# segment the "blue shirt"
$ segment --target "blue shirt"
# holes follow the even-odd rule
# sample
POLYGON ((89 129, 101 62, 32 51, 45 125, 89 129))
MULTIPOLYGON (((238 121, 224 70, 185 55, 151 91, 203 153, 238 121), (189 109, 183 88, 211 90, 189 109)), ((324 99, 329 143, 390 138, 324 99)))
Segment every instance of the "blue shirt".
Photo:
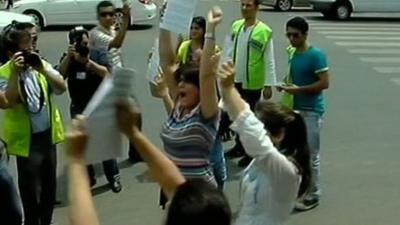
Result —
MULTIPOLYGON (((295 52, 292 58, 289 62, 291 66, 290 74, 291 72, 292 83, 297 86, 304 86, 312 84, 319 80, 318 74, 322 72, 328 71, 328 68, 326 56, 321 50, 315 47, 310 46, 308 50, 304 52, 295 52)), ((296 94, 294 97, 294 109, 299 110, 309 110, 317 112, 322 115, 325 111, 325 103, 322 91, 317 93, 296 94)))

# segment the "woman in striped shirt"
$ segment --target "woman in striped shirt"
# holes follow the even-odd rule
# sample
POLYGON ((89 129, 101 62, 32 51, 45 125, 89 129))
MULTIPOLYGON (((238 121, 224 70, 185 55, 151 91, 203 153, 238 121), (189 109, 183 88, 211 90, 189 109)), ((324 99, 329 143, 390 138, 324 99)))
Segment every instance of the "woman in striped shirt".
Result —
POLYGON ((163 100, 169 116, 162 129, 161 136, 166 154, 178 167, 184 176, 189 179, 194 178, 199 178, 215 185, 215 179, 209 161, 211 149, 216 137, 219 121, 219 114, 216 82, 214 76, 218 57, 214 55, 215 44, 214 31, 216 26, 221 20, 221 16, 217 11, 209 15, 206 38, 199 68, 190 65, 180 66, 176 66, 176 60, 170 32, 163 29, 160 30, 159 41, 160 62, 164 75, 166 86, 165 88, 160 87, 160 95, 163 100))

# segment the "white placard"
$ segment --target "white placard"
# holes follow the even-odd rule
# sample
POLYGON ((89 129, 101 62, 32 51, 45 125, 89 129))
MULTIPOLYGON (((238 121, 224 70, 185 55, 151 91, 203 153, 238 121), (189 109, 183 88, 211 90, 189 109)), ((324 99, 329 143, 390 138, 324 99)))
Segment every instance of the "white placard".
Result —
POLYGON ((123 135, 120 132, 116 122, 116 112, 115 101, 116 97, 120 97, 133 96, 134 70, 123 68, 119 68, 115 70, 115 75, 109 78, 105 78, 100 86, 85 109, 83 115, 87 117, 87 125, 86 129, 89 136, 88 147, 85 158, 88 164, 97 163, 105 160, 117 158, 126 155, 129 147, 129 140, 123 135))
POLYGON ((168 0, 166 8, 160 24, 160 28, 162 28, 178 34, 188 34, 190 30, 191 23, 194 15, 198 0, 168 0))
POLYGON ((146 75, 148 81, 153 83, 156 84, 156 78, 159 72, 160 57, 159 56, 159 42, 157 38, 152 49, 152 55, 149 61, 147 70, 146 75))

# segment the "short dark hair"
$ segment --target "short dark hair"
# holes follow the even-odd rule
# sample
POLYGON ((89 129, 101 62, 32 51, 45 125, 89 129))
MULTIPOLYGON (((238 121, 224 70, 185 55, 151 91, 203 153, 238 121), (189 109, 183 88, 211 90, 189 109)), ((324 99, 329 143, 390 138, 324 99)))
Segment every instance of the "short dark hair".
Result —
POLYGON ((200 87, 199 76, 199 67, 195 65, 193 64, 195 63, 189 63, 181 65, 180 65, 178 69, 174 72, 174 77, 176 82, 178 83, 181 81, 192 84, 199 88, 200 87))
POLYGON ((107 7, 114 7, 114 4, 110 1, 102 1, 98 3, 96 9, 98 11, 96 11, 98 15, 100 12, 100 8, 107 7))
POLYGON ((305 19, 301 17, 295 17, 291 19, 286 23, 286 28, 290 27, 296 29, 300 31, 304 34, 306 34, 309 30, 309 25, 305 19))
POLYGON ((1 42, 2 50, 6 55, 10 50, 10 52, 15 53, 20 50, 19 49, 19 44, 20 44, 24 41, 28 41, 31 39, 31 35, 27 31, 23 30, 12 29, 8 31, 3 33, 1 37, 1 42))
POLYGON ((189 224, 194 225, 230 225, 232 214, 229 204, 223 192, 205 181, 201 179, 193 179, 185 181, 185 183, 178 187, 169 207, 165 225, 185 225, 189 224))
POLYGON ((257 6, 259 6, 261 4, 261 0, 253 0, 254 4, 257 6))

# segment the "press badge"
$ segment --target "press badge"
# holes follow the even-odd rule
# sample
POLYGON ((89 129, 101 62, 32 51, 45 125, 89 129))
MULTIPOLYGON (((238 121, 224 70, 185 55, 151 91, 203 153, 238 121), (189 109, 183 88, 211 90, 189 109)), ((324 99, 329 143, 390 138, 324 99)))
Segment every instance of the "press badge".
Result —
POLYGON ((76 78, 80 80, 82 80, 86 79, 86 72, 77 72, 77 74, 76 78))

